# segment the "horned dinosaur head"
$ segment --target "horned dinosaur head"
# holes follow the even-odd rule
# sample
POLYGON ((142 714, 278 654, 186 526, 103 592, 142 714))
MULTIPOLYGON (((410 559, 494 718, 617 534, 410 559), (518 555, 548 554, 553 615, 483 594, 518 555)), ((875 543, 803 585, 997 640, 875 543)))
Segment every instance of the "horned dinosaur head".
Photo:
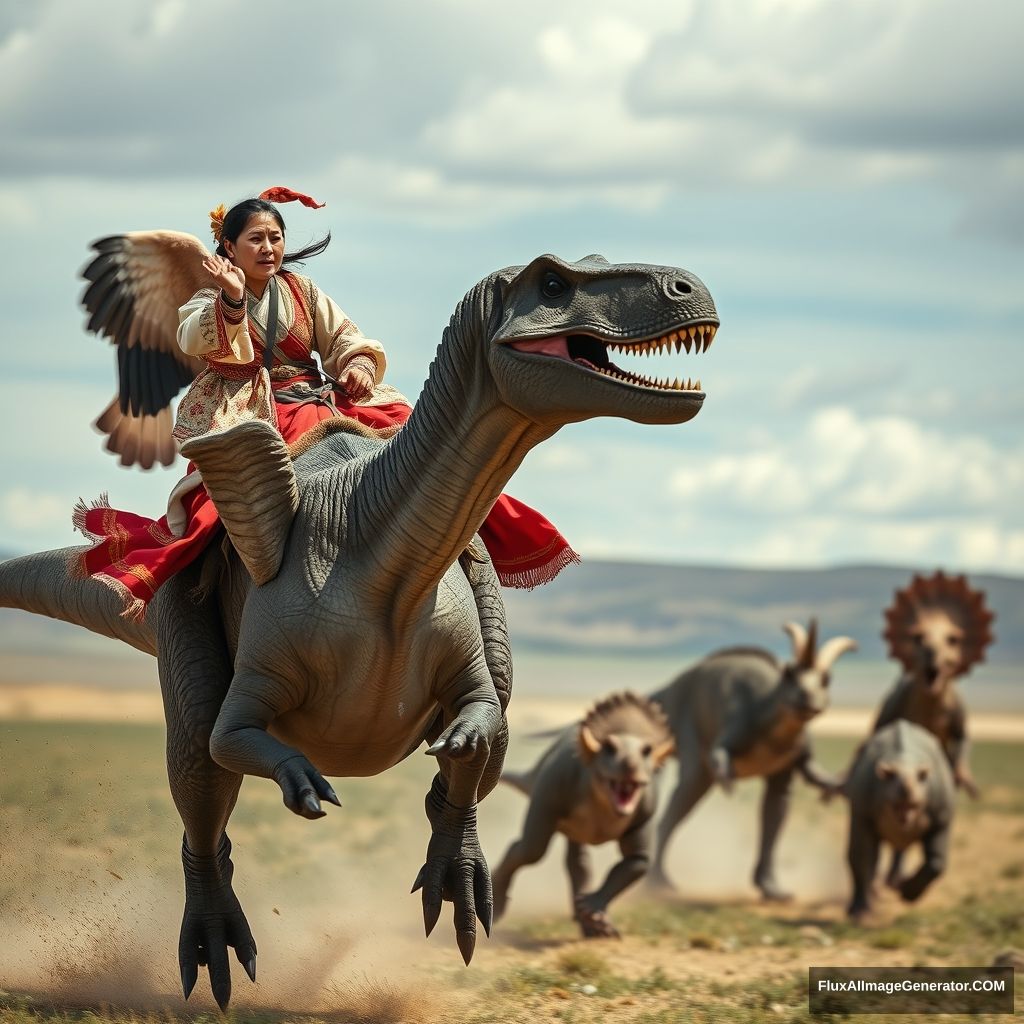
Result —
POLYGON ((578 739, 580 756, 590 769, 592 789, 601 801, 619 815, 628 816, 635 811, 647 786, 651 784, 655 774, 676 748, 665 714, 657 703, 631 692, 620 692, 601 700, 591 708, 579 726, 578 739))
POLYGON ((842 654, 857 649, 857 644, 852 638, 844 636, 831 638, 818 648, 817 620, 812 618, 807 629, 795 622, 786 623, 783 627, 790 637, 792 645, 792 659, 783 666, 780 688, 780 692, 786 704, 798 717, 809 720, 825 710, 829 703, 830 672, 833 665, 842 654))
POLYGON ((682 354, 700 353, 709 347, 720 323, 708 288, 694 275, 678 268, 635 264, 611 265, 603 256, 591 255, 573 263, 545 254, 523 267, 510 268, 495 275, 498 307, 490 325, 487 358, 502 401, 537 423, 560 425, 599 415, 619 416, 643 423, 682 423, 697 415, 705 396, 698 379, 693 382, 681 366, 682 354))
POLYGON ((893 603, 885 612, 884 639, 888 641, 890 655, 900 661, 914 679, 932 693, 938 693, 956 677, 967 674, 974 665, 984 660, 986 648, 994 639, 990 626, 995 616, 985 605, 985 594, 970 587, 965 576, 948 576, 940 570, 930 577, 915 575, 908 586, 895 592, 893 603))

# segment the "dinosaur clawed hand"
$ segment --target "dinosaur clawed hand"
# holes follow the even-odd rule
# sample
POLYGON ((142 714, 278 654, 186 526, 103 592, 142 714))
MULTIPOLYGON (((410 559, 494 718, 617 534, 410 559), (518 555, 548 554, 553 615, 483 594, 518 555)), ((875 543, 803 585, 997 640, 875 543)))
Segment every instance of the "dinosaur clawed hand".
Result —
POLYGON ((466 964, 470 964, 476 944, 476 922, 478 917, 489 937, 492 921, 492 890, 490 873, 477 837, 474 824, 459 833, 454 831, 434 832, 428 845, 426 860, 418 874, 411 892, 421 890, 425 932, 428 937, 436 924, 445 900, 454 903, 454 921, 458 946, 466 964))
POLYGON ((308 819, 312 820, 326 816, 319 801, 325 800, 339 807, 341 803, 332 787, 309 761, 304 755, 298 754, 278 764, 272 776, 281 788, 285 805, 293 812, 308 819))
POLYGON ((444 756, 454 760, 472 762, 479 759, 486 760, 490 748, 489 738, 495 732, 484 723, 478 723, 468 717, 459 716, 424 753, 431 756, 444 756))
POLYGON ((734 782, 731 759, 727 750, 721 747, 716 747, 711 751, 710 758, 711 773, 714 782, 720 785, 725 793, 732 793, 734 782))

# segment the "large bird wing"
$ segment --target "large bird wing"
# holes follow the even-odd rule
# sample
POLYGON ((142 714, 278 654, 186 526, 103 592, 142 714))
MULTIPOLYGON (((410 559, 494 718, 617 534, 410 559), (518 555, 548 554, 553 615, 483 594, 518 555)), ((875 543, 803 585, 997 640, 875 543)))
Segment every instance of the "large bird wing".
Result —
POLYGON ((108 338, 117 347, 118 393, 94 425, 108 437, 106 449, 120 456, 120 463, 150 469, 156 461, 169 466, 178 452, 172 434, 171 400, 205 367, 202 360, 188 356, 177 346, 178 309, 200 290, 214 285, 202 262, 211 255, 199 239, 189 234, 171 231, 148 231, 109 236, 91 244, 95 255, 81 273, 88 285, 80 301, 88 315, 87 330, 108 338))

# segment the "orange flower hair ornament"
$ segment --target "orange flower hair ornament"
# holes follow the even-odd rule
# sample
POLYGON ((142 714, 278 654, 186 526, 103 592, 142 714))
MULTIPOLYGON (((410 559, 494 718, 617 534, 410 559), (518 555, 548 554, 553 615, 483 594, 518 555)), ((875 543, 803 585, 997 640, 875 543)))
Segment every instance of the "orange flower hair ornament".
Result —
MULTIPOLYGON (((318 209, 323 207, 327 204, 318 202, 308 195, 294 191, 284 186, 274 186, 263 191, 257 198, 263 200, 279 204, 296 201, 309 208, 318 209)), ((220 244, 223 228, 223 222, 227 211, 223 203, 209 212, 211 231, 215 241, 220 244)))

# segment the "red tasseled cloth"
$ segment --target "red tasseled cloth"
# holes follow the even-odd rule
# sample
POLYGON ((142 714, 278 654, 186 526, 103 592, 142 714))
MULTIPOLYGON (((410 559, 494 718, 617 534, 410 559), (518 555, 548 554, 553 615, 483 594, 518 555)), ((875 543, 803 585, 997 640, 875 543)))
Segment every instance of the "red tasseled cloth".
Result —
MULTIPOLYGON (((148 602, 161 584, 200 555, 220 529, 220 521, 215 506, 201 485, 183 496, 187 524, 184 534, 177 538, 169 531, 166 515, 155 521, 133 513, 112 509, 103 497, 90 508, 80 502, 73 516, 74 525, 96 545, 81 554, 76 571, 99 579, 121 594, 126 604, 125 616, 143 618, 148 602)), ((479 531, 503 586, 528 589, 552 580, 566 565, 579 562, 579 558, 559 532, 541 513, 502 493, 479 531)), ((296 440, 317 423, 333 414, 323 403, 277 404, 276 408, 279 428, 287 443, 296 440)), ((340 411, 375 428, 404 423, 412 409, 402 402, 370 407, 350 404, 339 398, 340 411)))

